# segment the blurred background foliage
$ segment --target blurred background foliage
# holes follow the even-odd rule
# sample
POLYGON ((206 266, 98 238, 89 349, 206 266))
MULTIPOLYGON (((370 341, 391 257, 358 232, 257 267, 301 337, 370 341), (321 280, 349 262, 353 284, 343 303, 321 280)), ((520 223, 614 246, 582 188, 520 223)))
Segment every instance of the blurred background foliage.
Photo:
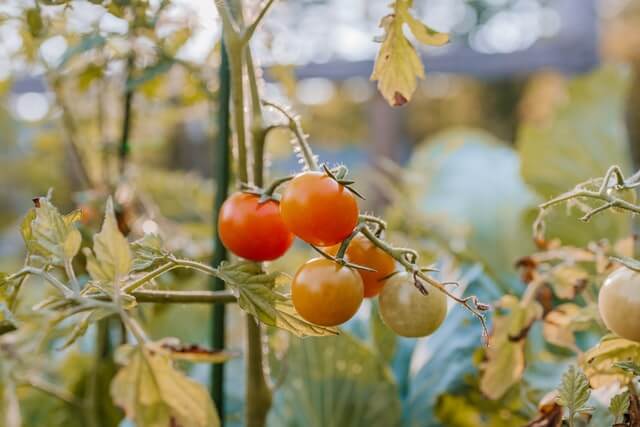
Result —
MULTIPOLYGON (((349 23, 355 18, 330 1, 281 2, 256 44, 266 79, 262 87, 267 97, 292 103, 322 160, 348 164, 367 198, 364 209, 389 218, 391 242, 411 245, 439 267, 442 280, 461 280, 460 291, 505 304, 504 294, 521 295, 526 288, 515 266, 517 260, 536 251, 530 233, 536 204, 588 178, 602 175, 610 164, 619 164, 628 174, 640 161, 640 5, 637 1, 603 0, 598 8, 600 67, 579 76, 567 76, 551 69, 484 80, 463 74, 429 73, 410 104, 399 110, 389 109, 365 75, 338 80, 315 77, 298 79, 295 70, 301 59, 286 57, 307 36, 313 61, 334 55, 344 62, 364 60, 376 50, 354 35, 345 46, 332 45, 336 52, 325 53, 321 46, 326 26, 313 12, 325 10, 324 20, 341 15, 349 23)), ((53 189, 56 203, 63 212, 80 205, 86 236, 99 225, 106 193, 115 192, 122 227, 133 237, 152 232, 163 234, 170 249, 206 261, 212 253, 213 172, 219 159, 213 158, 219 49, 216 23, 203 23, 199 15, 213 8, 196 2, 139 2, 143 10, 133 13, 127 2, 41 1, 36 3, 17 1, 0 5, 0 270, 11 271, 21 264, 24 253, 18 229, 32 198, 53 189), (123 170, 120 142, 126 92, 132 92, 131 153, 123 170)), ((536 416, 539 399, 558 384, 565 366, 575 360, 576 352, 547 342, 541 324, 533 325, 527 340, 501 343, 488 350, 481 348, 481 327, 457 306, 452 307, 445 323, 431 338, 416 340, 397 338, 380 322, 375 303, 367 301, 341 337, 298 340, 273 330, 269 336, 271 375, 278 387, 269 426, 395 426, 521 426, 536 416)), ((425 18, 456 34, 460 42, 486 54, 510 51, 489 37, 495 16, 527 2, 493 1, 452 2, 464 6, 459 23, 436 19, 443 2, 429 1, 419 7, 425 18)), ((145 306, 144 319, 152 334, 173 335, 190 342, 208 342, 209 309, 201 306, 145 306)), ((613 243, 631 233, 630 218, 607 213, 586 226, 557 208, 547 234, 576 247, 606 238, 613 243)), ((80 399, 86 392, 93 330, 76 348, 52 352, 46 370, 80 399)), ((78 412, 41 392, 26 388, 20 393, 26 425, 83 426, 78 412)), ((227 363, 227 424, 241 424, 243 373, 240 359, 227 363)), ((296 170, 286 133, 272 132, 268 144, 272 178, 296 170)), ((207 288, 207 280, 177 271, 159 280, 157 287, 207 288)), ((271 266, 291 274, 311 253, 300 245, 271 266)), ((241 313, 231 307, 227 333, 230 349, 242 349, 241 313)), ((367 8, 357 2, 367 18, 352 27, 372 35, 386 2, 367 8)), ((44 291, 33 281, 16 313, 20 320, 31 323, 29 302, 44 291)), ((538 39, 552 36, 553 17, 545 14, 536 40, 523 39, 512 50, 525 50, 538 39)), ((122 415, 104 399, 105 426, 118 425, 122 415)), ((584 351, 601 330, 580 335, 576 345, 584 351)), ((192 376, 207 382, 207 366, 188 366, 192 376)), ((106 363, 98 387, 106 388, 115 368, 106 363)), ((554 1, 550 0, 535 6, 551 14, 554 1)))

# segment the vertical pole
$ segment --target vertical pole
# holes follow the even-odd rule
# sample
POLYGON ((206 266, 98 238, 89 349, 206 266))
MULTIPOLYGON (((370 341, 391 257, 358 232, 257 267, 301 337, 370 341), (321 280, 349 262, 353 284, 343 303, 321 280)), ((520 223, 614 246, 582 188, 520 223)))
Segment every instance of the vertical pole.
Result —
MULTIPOLYGON (((216 224, 219 210, 228 195, 228 189, 230 177, 229 162, 230 114, 229 110, 230 102, 230 75, 228 57, 223 41, 221 47, 221 59, 219 73, 218 123, 218 135, 215 152, 215 164, 217 168, 214 172, 216 179, 216 193, 214 209, 214 225, 216 224)), ((212 308, 211 338, 213 350, 222 350, 225 345, 225 304, 214 304, 212 308)), ((224 364, 213 364, 211 374, 211 395, 217 407, 221 422, 224 425, 224 364)), ((218 233, 216 231, 214 241, 214 252, 211 264, 216 268, 227 256, 226 249, 220 240, 218 233)), ((215 277, 212 281, 212 290, 223 290, 225 285, 221 279, 215 277)))
POLYGON ((123 113, 123 124, 119 149, 120 163, 120 173, 122 177, 125 171, 126 165, 131 149, 129 140, 132 120, 132 104, 134 92, 133 88, 129 87, 134 65, 134 56, 131 52, 127 60, 127 69, 125 85, 124 110, 123 113))

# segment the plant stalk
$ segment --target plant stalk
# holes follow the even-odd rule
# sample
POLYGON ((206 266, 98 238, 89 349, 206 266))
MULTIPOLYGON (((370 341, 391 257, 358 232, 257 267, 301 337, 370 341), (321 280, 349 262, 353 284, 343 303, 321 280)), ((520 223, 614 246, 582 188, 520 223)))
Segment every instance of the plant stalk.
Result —
MULTIPOLYGON (((228 57, 225 45, 223 40, 221 50, 221 60, 219 72, 220 85, 218 103, 218 134, 215 151, 216 177, 216 195, 214 203, 214 215, 212 219, 216 228, 218 214, 223 203, 227 199, 230 180, 230 167, 229 163, 230 153, 229 147, 230 131, 230 113, 231 81, 228 57)), ((211 347, 215 350, 222 350, 225 346, 225 306, 221 303, 215 303, 211 310, 211 347)), ((213 364, 211 368, 211 376, 210 393, 216 405, 222 426, 224 423, 224 364, 213 364)), ((227 257, 227 252, 216 231, 214 238, 214 252, 211 264, 211 268, 217 268, 227 257)), ((224 292, 225 284, 223 280, 218 277, 214 277, 211 282, 213 292, 224 292)))

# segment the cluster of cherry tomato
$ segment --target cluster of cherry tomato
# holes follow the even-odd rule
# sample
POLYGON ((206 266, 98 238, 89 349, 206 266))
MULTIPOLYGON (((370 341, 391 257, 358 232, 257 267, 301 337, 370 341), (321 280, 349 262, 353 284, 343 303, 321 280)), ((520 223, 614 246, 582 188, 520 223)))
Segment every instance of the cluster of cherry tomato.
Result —
MULTIPOLYGON (((356 313, 365 297, 371 298, 379 295, 380 314, 387 325, 399 335, 414 337, 429 335, 443 322, 447 309, 446 295, 436 290, 424 295, 417 290, 410 274, 396 272, 396 263, 393 257, 376 246, 362 234, 357 234, 351 238, 341 261, 322 257, 312 259, 300 266, 292 281, 291 294, 294 307, 305 320, 323 326, 337 326, 347 321, 356 313), (349 265, 357 265, 367 269, 354 269, 349 265)), ((359 212, 357 200, 353 192, 334 176, 323 172, 310 171, 299 174, 289 181, 279 202, 271 198, 264 199, 260 194, 239 192, 230 196, 221 207, 218 220, 218 233, 223 244, 237 256, 257 262, 277 259, 289 249, 295 236, 312 245, 323 248, 326 253, 335 257, 343 241, 351 236, 359 222, 359 212)))

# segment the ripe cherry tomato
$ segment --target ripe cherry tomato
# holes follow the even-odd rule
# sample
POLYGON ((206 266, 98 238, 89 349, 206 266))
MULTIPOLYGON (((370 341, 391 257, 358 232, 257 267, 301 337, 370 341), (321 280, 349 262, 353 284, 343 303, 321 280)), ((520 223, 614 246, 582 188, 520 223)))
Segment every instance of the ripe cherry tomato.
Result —
POLYGON ((277 259, 285 253, 293 242, 293 235, 285 226, 280 215, 278 202, 271 200, 259 204, 259 196, 252 194, 237 192, 230 196, 222 205, 218 219, 218 232, 221 240, 226 247, 235 254, 243 258, 254 261, 267 261, 277 259))
POLYGON ((414 285, 412 276, 407 273, 400 273, 391 277, 383 288, 379 296, 379 310, 384 323, 399 335, 407 337, 422 337, 432 334, 441 324, 446 317, 447 309, 447 300, 446 295, 437 289, 427 284, 428 295, 423 295, 414 285))
POLYGON ((600 314, 607 328, 612 332, 619 336, 633 341, 640 342, 640 273, 634 271, 626 267, 621 267, 612 272, 607 278, 600 290, 599 294, 598 305, 600 314))
MULTIPOLYGON (((364 288, 364 296, 370 298, 379 294, 387 280, 381 280, 395 271, 395 260, 388 254, 377 247, 368 239, 363 234, 358 234, 350 242, 345 253, 345 259, 351 263, 364 266, 376 270, 375 272, 370 272, 362 270, 357 270, 363 280, 364 288)), ((325 249, 328 253, 335 256, 339 250, 340 244, 338 244, 325 249)))
POLYGON ((350 235, 357 224, 359 212, 355 196, 346 188, 324 173, 318 172, 305 172, 298 175, 289 182, 282 196, 280 210, 285 224, 296 236, 309 243, 319 246, 329 246, 340 242, 350 235))
POLYGON ((299 268, 293 279, 291 287, 293 305, 301 316, 309 322, 324 326, 337 326, 347 321, 356 313, 362 302, 364 291, 362 280, 358 274, 353 269, 324 258, 315 258, 308 261, 299 268))

